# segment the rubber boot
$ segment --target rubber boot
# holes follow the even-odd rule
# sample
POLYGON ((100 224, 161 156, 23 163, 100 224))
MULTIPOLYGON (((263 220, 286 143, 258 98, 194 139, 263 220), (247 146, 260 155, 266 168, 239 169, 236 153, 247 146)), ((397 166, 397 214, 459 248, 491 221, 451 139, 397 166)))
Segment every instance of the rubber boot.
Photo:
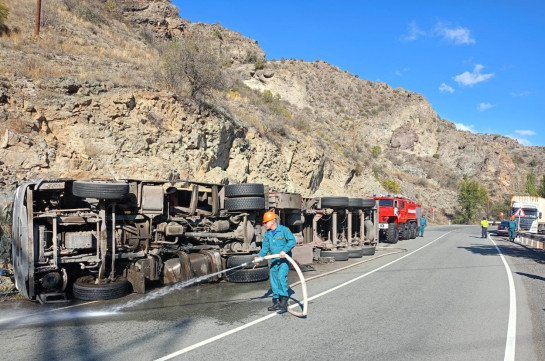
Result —
POLYGON ((289 298, 288 296, 280 296, 279 305, 278 309, 279 313, 283 313, 287 312, 287 305, 289 298))
POLYGON ((279 302, 278 298, 273 298, 273 305, 268 307, 267 310, 270 311, 274 311, 278 310, 277 305, 278 307, 279 302))

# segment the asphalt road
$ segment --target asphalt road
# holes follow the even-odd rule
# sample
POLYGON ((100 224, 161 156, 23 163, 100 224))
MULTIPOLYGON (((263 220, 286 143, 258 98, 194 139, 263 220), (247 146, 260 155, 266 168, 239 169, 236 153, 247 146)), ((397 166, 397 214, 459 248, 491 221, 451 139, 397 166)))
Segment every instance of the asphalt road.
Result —
MULTIPOLYGON (((211 359, 234 360, 347 360, 543 360, 545 333, 545 255, 507 241, 501 237, 480 238, 480 228, 475 226, 428 227, 424 237, 400 242, 395 245, 382 245, 376 255, 329 265, 316 265, 316 271, 305 272, 310 300, 308 317, 302 318, 268 312, 268 282, 249 284, 205 284, 176 291, 137 305, 130 304, 146 296, 134 294, 119 300, 89 303, 73 303, 68 306, 33 304, 27 301, 7 301, 0 304, 0 354, 11 360, 145 360, 168 359, 207 360, 211 359), (323 273, 350 264, 355 266, 327 275, 323 273), (499 252, 500 250, 509 268, 509 273, 499 252), (112 307, 125 307, 115 313, 112 307)), ((296 285, 292 299, 301 299, 301 287, 296 285)), ((292 271, 290 281, 296 282, 298 276, 292 271)))

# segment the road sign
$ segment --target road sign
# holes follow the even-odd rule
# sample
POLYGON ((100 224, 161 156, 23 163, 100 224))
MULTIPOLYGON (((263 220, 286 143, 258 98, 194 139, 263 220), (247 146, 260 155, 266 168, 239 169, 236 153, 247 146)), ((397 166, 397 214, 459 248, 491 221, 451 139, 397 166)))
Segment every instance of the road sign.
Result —
POLYGON ((525 214, 522 208, 522 207, 518 209, 513 215, 516 217, 525 217, 525 214))
POLYGON ((503 216, 505 214, 503 212, 499 212, 499 216, 503 216))
POLYGON ((434 212, 434 208, 431 208, 431 212, 434 212))

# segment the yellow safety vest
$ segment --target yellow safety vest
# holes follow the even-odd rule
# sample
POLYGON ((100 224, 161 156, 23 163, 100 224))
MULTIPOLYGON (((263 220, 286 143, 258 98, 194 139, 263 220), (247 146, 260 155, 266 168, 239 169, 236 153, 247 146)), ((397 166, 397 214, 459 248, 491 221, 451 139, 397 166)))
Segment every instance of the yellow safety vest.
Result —
POLYGON ((485 228, 488 228, 489 224, 488 220, 482 220, 481 222, 481 226, 485 228))

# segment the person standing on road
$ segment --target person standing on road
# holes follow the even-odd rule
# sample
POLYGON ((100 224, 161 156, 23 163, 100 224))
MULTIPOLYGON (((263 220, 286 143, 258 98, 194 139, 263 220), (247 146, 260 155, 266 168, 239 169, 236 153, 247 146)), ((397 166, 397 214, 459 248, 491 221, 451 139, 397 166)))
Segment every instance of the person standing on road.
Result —
POLYGON ((516 235, 516 231, 518 227, 518 223, 514 216, 512 216, 509 222, 508 227, 508 231, 509 241, 514 241, 516 235))
POLYGON ((277 216, 273 211, 268 211, 263 216, 263 222, 267 230, 263 242, 262 247, 258 255, 260 257, 264 257, 268 253, 281 255, 271 260, 270 273, 270 282, 273 295, 273 305, 267 308, 270 311, 279 311, 286 312, 289 298, 289 287, 287 279, 289 268, 289 263, 285 256, 287 253, 291 258, 291 250, 296 244, 295 238, 291 231, 286 227, 277 223, 277 216))
POLYGON ((482 222, 481 220, 482 233, 482 237, 480 238, 487 238, 487 231, 489 224, 488 219, 487 221, 486 217, 483 217, 482 222))
POLYGON ((420 225, 419 229, 418 234, 420 237, 423 237, 425 228, 427 224, 426 218, 423 214, 420 219, 420 225))

